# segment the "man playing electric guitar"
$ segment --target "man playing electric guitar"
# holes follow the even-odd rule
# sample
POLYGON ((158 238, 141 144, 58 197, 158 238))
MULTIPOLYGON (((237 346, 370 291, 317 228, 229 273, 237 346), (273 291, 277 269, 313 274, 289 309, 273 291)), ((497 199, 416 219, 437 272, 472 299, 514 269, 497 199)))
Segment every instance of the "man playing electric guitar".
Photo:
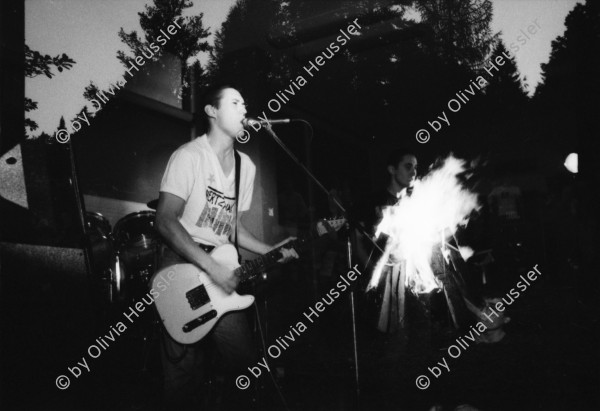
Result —
MULTIPOLYGON (((237 288, 239 278, 232 269, 218 262, 209 255, 210 249, 227 243, 237 232, 237 243, 242 247, 257 254, 264 254, 289 241, 290 238, 272 247, 258 240, 240 224, 240 214, 250 209, 255 173, 255 166, 246 154, 240 153, 236 156, 234 148, 235 137, 242 131, 246 110, 244 100, 236 89, 226 86, 212 87, 205 95, 203 107, 208 124, 206 134, 178 148, 171 156, 161 183, 155 226, 168 246, 164 248, 160 267, 186 263, 193 264, 210 277, 213 283, 229 294, 237 288), (236 157, 240 162, 240 180, 236 191, 236 157)), ((198 396, 203 370, 206 366, 203 344, 185 345, 177 342, 163 331, 161 354, 164 376, 165 403, 166 409, 188 409, 198 406, 198 396)), ((244 367, 255 362, 256 355, 248 322, 243 311, 236 311, 223 316, 213 329, 210 335, 225 363, 225 373, 228 379, 238 374, 237 367, 244 367)), ((232 391, 222 399, 231 402, 226 408, 245 409, 251 404, 239 402, 240 390, 236 389, 232 380, 225 380, 225 389, 232 391)), ((282 262, 298 256, 296 250, 281 248, 282 262)))

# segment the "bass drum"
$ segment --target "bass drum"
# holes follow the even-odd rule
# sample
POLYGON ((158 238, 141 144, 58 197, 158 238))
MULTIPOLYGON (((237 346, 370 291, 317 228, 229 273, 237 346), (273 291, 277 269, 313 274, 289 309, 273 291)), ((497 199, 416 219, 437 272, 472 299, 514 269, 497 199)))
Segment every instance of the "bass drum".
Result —
POLYGON ((136 299, 148 293, 148 283, 157 266, 158 250, 160 244, 159 237, 154 228, 155 211, 142 211, 129 214, 116 223, 114 233, 115 244, 117 248, 120 271, 120 275, 124 282, 124 295, 120 299, 136 299))

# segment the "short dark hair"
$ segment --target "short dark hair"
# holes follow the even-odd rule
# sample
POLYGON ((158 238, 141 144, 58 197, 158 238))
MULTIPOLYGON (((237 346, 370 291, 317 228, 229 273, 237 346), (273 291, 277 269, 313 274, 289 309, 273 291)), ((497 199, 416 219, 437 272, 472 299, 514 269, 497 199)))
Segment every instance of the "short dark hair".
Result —
POLYGON ((209 131, 209 123, 208 116, 205 112, 204 109, 206 105, 210 105, 216 108, 219 108, 221 99, 223 94, 223 90, 231 88, 239 91, 238 88, 228 83, 217 83, 206 87, 203 91, 202 96, 200 100, 200 105, 197 110, 197 114, 200 114, 199 119, 204 130, 209 131))
POLYGON ((207 104, 218 108, 220 103, 221 98, 224 90, 230 88, 238 90, 237 88, 229 84, 224 84, 220 83, 215 85, 208 86, 204 91, 200 103, 201 103, 201 107, 202 112, 207 104))
POLYGON ((415 156, 414 151, 411 150, 407 148, 400 148, 393 150, 388 156, 386 166, 391 166, 397 169, 398 165, 403 158, 408 155, 412 155, 415 156))

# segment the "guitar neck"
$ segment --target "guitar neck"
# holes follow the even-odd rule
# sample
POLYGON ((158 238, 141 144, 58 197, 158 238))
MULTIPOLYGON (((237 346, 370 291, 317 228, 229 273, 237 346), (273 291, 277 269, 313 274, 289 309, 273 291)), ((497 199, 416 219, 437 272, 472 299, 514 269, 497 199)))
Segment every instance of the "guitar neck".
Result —
POLYGON ((294 248, 299 254, 303 247, 314 238, 327 233, 334 233, 344 225, 346 220, 343 218, 336 218, 338 219, 319 220, 315 226, 311 228, 310 232, 306 235, 295 240, 290 241, 279 247, 265 254, 258 258, 248 262, 237 268, 234 272, 241 282, 249 280, 266 271, 277 264, 277 261, 281 259, 282 255, 280 251, 283 248, 294 248))
POLYGON ((280 251, 283 248, 294 248, 299 253, 304 245, 310 241, 311 241, 314 235, 309 235, 288 242, 281 246, 253 260, 246 262, 234 271, 236 275, 240 278, 240 283, 252 279, 276 265, 278 260, 281 259, 282 255, 280 251))

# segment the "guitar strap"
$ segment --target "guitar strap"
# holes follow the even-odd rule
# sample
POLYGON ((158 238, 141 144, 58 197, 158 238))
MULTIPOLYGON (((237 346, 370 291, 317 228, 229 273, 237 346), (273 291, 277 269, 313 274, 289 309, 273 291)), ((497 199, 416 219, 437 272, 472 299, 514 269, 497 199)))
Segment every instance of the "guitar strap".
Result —
POLYGON ((238 217, 239 205, 240 201, 239 194, 240 179, 241 169, 241 158, 237 150, 234 150, 235 162, 235 195, 236 201, 235 220, 236 224, 235 225, 235 238, 234 243, 236 250, 238 253, 238 262, 241 263, 241 257, 239 252, 238 241, 238 224, 239 222, 238 217))

